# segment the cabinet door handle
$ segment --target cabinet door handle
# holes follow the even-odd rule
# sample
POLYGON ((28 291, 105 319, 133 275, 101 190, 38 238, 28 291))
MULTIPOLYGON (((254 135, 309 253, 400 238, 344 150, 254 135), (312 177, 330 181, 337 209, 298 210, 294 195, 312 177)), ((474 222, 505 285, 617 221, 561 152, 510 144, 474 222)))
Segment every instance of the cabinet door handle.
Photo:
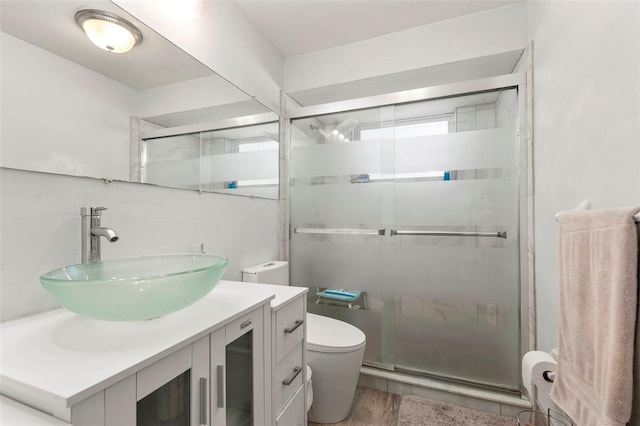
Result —
POLYGON ((304 321, 299 319, 297 320, 296 320, 293 326, 284 329, 285 334, 289 334, 296 330, 297 328, 301 326, 304 322, 304 321))
POLYGON ((217 404, 218 408, 224 408, 224 365, 217 365, 217 404))
POLYGON ((207 423, 207 378, 199 378, 200 392, 200 414, 199 412, 200 420, 200 425, 206 425, 207 423))
POLYGON ((285 379, 282 382, 283 385, 288 386, 291 384, 300 373, 302 370, 302 368, 297 366, 294 368, 292 377, 285 379))
POLYGON ((252 324, 252 320, 250 319, 244 322, 240 325, 241 330, 251 325, 252 324))

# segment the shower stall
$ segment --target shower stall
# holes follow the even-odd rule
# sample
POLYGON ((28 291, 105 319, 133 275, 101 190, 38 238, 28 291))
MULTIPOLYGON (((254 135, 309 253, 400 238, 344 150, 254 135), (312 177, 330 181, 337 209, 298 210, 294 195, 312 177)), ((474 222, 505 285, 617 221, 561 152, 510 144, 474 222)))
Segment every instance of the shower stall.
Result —
POLYGON ((308 310, 349 322, 363 330, 368 338, 364 364, 371 367, 486 386, 503 390, 520 390, 520 355, 529 348, 521 333, 528 328, 526 240, 527 150, 523 135, 523 75, 516 74, 316 106, 297 108, 290 115, 289 184, 289 255, 292 285, 310 287, 308 310), (322 292, 326 289, 346 290, 345 298, 322 292))

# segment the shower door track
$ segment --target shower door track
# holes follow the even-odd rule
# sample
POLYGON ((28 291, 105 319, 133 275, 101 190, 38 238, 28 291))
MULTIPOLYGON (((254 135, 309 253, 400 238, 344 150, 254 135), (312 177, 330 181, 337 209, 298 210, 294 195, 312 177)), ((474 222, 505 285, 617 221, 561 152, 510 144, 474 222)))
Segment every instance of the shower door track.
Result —
POLYGON ((401 374, 406 374, 428 378, 435 380, 439 380, 444 382, 476 387, 494 391, 507 392, 520 395, 520 389, 498 384, 480 382, 458 377, 432 373, 408 367, 396 366, 394 372, 401 374))
POLYGON ((468 95, 489 92, 506 89, 518 89, 519 94, 523 93, 526 82, 525 74, 520 73, 516 74, 510 74, 429 87, 373 96, 304 107, 297 107, 287 111, 287 120, 306 118, 320 115, 324 115, 390 105, 449 98, 462 95, 468 95))
POLYGON ((368 374, 376 370, 379 374, 396 376, 398 381, 405 375, 409 375, 417 377, 423 377, 427 379, 439 381, 443 383, 453 383, 465 386, 470 386, 489 390, 497 392, 506 392, 520 395, 520 388, 511 387, 498 384, 476 381, 454 376, 439 374, 404 366, 379 362, 364 361, 362 366, 368 374))

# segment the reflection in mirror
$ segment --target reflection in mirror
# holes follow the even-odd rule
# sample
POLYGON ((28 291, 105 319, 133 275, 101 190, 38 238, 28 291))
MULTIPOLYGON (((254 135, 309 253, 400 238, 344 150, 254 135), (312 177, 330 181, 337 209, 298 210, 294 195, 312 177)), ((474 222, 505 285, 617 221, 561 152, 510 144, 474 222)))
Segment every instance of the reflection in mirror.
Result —
POLYGON ((2 88, 0 167, 139 182, 139 158, 132 154, 132 144, 136 150, 140 119, 157 127, 173 127, 216 121, 270 112, 267 108, 199 62, 110 1, 99 0, 0 1, 1 82, 2 88), (116 14, 135 25, 143 35, 143 41, 127 53, 109 53, 93 45, 74 19, 76 11, 87 8, 96 9, 116 14))
POLYGON ((270 198, 278 198, 278 176, 279 148, 278 137, 279 125, 277 121, 247 126, 235 127, 166 136, 153 137, 142 135, 141 181, 164 186, 270 198))

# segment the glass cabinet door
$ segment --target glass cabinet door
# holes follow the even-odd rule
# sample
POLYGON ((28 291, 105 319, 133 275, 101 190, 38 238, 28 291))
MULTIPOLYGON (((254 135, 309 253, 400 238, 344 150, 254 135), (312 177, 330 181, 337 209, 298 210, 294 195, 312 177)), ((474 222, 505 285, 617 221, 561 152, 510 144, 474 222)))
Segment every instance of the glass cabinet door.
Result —
POLYGON ((147 367, 136 374, 136 397, 135 422, 136 426, 196 426, 208 423, 209 402, 207 396, 207 384, 209 380, 209 338, 208 336, 147 367))
POLYGON ((211 374, 210 396, 211 406, 211 425, 218 426, 224 425, 231 426, 260 425, 270 422, 265 405, 265 385, 270 378, 267 374, 263 361, 264 351, 263 314, 261 310, 240 318, 229 324, 225 328, 210 334, 211 374))
POLYGON ((190 387, 191 369, 189 369, 161 387, 137 402, 136 421, 136 426, 156 426, 161 424, 168 426, 190 426, 190 412, 191 394, 190 387))
POLYGON ((226 354, 226 374, 227 378, 225 387, 227 402, 227 412, 226 425, 231 426, 250 425, 254 424, 253 417, 253 371, 252 366, 253 362, 252 351, 253 338, 251 330, 227 345, 225 350, 226 354))

